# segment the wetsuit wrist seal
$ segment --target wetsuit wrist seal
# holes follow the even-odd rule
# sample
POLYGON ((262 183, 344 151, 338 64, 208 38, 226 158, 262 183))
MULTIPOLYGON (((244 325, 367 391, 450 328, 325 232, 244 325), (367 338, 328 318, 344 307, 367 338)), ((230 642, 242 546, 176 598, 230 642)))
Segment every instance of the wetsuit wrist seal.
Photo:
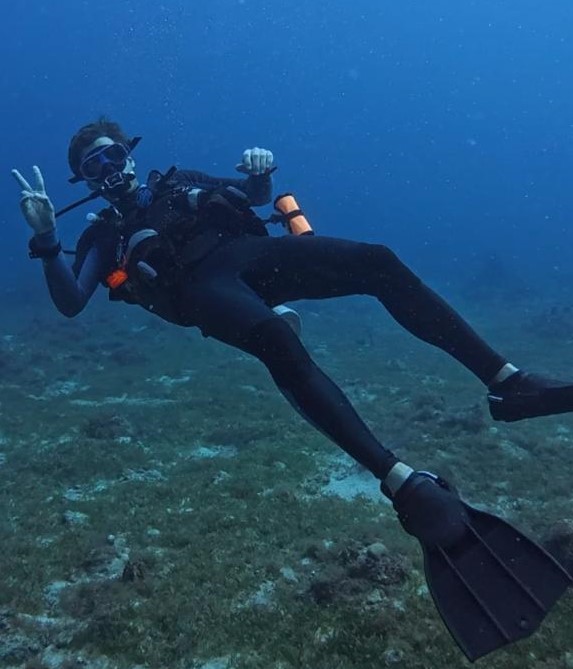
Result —
POLYGON ((29 248, 28 255, 30 259, 40 259, 44 260, 56 257, 62 249, 60 241, 54 245, 50 247, 44 248, 38 245, 34 237, 32 237, 29 242, 28 247, 29 248))

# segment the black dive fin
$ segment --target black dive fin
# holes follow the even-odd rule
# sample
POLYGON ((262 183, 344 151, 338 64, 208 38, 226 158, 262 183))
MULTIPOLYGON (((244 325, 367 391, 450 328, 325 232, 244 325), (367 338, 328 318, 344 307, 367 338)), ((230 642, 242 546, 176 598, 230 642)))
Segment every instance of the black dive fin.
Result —
POLYGON ((535 417, 561 414, 573 411, 573 383, 560 381, 527 372, 519 371, 507 379, 490 387, 488 394, 488 401, 491 416, 496 420, 510 422, 535 417))
POLYGON ((446 548, 423 546, 426 578, 434 602, 450 633, 469 660, 473 661, 493 651, 530 635, 536 631, 551 608, 572 583, 572 578, 558 562, 540 546, 503 520, 493 515, 473 508, 462 502, 468 516, 467 533, 457 544, 446 548))
POLYGON ((444 480, 426 472, 415 472, 400 488, 392 501, 404 528, 419 540, 423 549, 426 580, 434 602, 449 631, 468 659, 472 661, 534 633, 552 607, 573 582, 572 577, 547 551, 505 521, 495 516, 465 504, 444 480))

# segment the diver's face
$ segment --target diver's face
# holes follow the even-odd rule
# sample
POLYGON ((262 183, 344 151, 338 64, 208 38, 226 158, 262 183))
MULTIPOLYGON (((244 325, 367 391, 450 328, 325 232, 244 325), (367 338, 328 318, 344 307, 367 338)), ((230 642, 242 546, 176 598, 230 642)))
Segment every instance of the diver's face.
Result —
POLYGON ((102 187, 107 178, 112 184, 116 180, 119 186, 106 189, 102 195, 109 200, 116 200, 127 194, 136 190, 139 184, 135 176, 135 162, 129 154, 129 149, 122 144, 117 143, 109 137, 104 136, 97 139, 84 149, 81 156, 81 166, 80 170, 90 190, 96 190, 102 187))

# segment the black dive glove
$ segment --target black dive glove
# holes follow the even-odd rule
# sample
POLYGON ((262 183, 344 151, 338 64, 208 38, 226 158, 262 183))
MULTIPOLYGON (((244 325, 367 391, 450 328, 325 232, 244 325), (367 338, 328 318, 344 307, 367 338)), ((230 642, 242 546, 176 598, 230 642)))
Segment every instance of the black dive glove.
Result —
POLYGON ((467 513, 456 491, 450 487, 447 482, 431 473, 419 471, 412 474, 402 485, 393 496, 392 501, 402 527, 426 546, 438 545, 444 547, 457 542, 466 533, 469 520, 467 513))

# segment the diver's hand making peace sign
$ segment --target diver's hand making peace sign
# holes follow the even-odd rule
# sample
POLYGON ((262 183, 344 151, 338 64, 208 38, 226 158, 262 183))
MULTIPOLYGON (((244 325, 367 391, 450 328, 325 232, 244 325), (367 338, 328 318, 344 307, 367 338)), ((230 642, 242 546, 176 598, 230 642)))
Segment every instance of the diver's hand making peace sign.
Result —
POLYGON ((51 201, 46 193, 44 181, 42 174, 38 166, 32 167, 36 182, 35 187, 31 186, 18 170, 13 169, 12 174, 23 190, 20 202, 20 207, 25 218, 30 227, 34 230, 35 234, 40 234, 51 231, 55 228, 55 210, 51 201))

